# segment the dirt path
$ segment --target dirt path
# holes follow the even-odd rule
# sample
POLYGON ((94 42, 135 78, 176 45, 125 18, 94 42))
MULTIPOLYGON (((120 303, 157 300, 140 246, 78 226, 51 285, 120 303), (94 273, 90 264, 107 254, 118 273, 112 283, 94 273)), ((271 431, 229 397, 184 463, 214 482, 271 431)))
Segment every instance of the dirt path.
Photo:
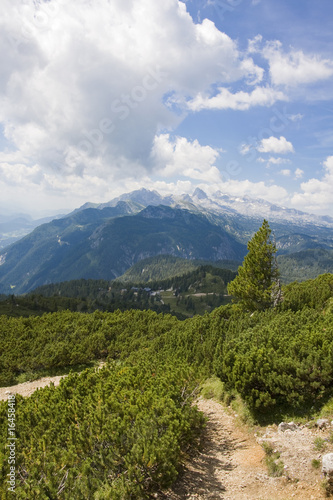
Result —
POLYGON ((53 382, 55 386, 59 385, 61 379, 67 375, 63 375, 61 376, 49 377, 45 377, 32 382, 27 382, 19 384, 9 387, 0 387, 0 400, 4 400, 8 398, 8 393, 19 394, 25 397, 29 396, 38 388, 42 388, 48 385, 53 382))
MULTIPOLYGON (((59 385, 61 379, 68 375, 62 375, 60 376, 48 377, 44 377, 32 382, 26 382, 12 386, 8 387, 0 387, 0 400, 4 400, 7 399, 9 393, 15 394, 19 394, 25 397, 30 396, 36 389, 41 388, 48 386, 52 381, 55 386, 59 385)), ((105 365, 105 361, 100 361, 97 368, 98 369, 105 365)))
MULTIPOLYGON (((303 475, 297 478, 286 473, 289 478, 285 476, 277 478, 269 477, 264 460, 265 454, 253 432, 249 432, 245 425, 241 424, 233 412, 226 409, 219 403, 213 400, 207 400, 200 398, 197 404, 198 408, 207 416, 208 420, 201 452, 190 458, 183 472, 172 489, 158 498, 172 500, 215 500, 219 499, 230 500, 315 500, 325 498, 320 484, 322 480, 320 471, 309 470, 303 467, 303 475)), ((282 452, 281 458, 287 465, 286 472, 290 468, 295 458, 302 464, 304 459, 309 462, 308 452, 314 459, 318 454, 312 452, 313 446, 312 434, 309 442, 311 447, 306 453, 304 444, 297 434, 293 435, 298 443, 297 447, 294 439, 290 441, 291 431, 287 433, 278 433, 277 429, 271 429, 271 436, 281 451, 284 444, 290 459, 289 463, 282 452), (277 442, 277 435, 281 442, 277 442)))
MULTIPOLYGON (((333 452, 333 444, 329 443, 330 428, 322 430, 299 425, 295 431, 279 432, 276 426, 261 428, 255 433, 247 428, 232 410, 215 401, 199 398, 197 405, 207 418, 207 424, 202 441, 201 451, 190 457, 178 479, 171 490, 155 496, 160 500, 294 500, 317 500, 325 498, 324 491, 321 485, 323 479, 320 468, 315 470, 311 463, 313 459, 320 460, 323 453, 333 452), (285 465, 284 476, 275 478, 269 476, 264 461, 265 454, 261 445, 262 440, 268 442, 281 453, 280 458, 285 465), (317 437, 325 441, 324 448, 320 451, 315 449, 314 442, 317 437)), ((0 399, 7 399, 9 392, 29 396, 38 388, 44 387, 52 382, 57 386, 63 376, 45 377, 39 380, 5 388, 0 388, 0 399)))

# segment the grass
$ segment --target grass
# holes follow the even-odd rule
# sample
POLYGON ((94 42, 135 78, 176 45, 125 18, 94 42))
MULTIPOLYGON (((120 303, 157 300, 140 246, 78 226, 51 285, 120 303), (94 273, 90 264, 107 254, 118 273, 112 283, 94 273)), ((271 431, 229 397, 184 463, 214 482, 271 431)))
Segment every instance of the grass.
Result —
POLYGON ((261 445, 265 453, 265 461, 268 471, 268 475, 272 477, 282 477, 284 470, 284 464, 282 460, 278 460, 280 457, 280 452, 276 451, 273 447, 271 443, 264 441, 261 445))
POLYGON ((332 491, 332 487, 328 480, 326 478, 321 482, 321 486, 323 489, 326 497, 331 497, 333 492, 332 491))
POLYGON ((225 391, 223 382, 218 378, 219 377, 214 376, 205 381, 202 385, 201 392, 202 396, 207 399, 215 399, 222 402, 225 391))
POLYGON ((274 448, 273 448, 272 444, 265 441, 261 443, 261 445, 267 457, 268 456, 272 456, 274 452, 274 448))
POLYGON ((236 395, 232 395, 231 406, 234 411, 238 414, 241 421, 245 423, 250 426, 254 426, 255 422, 255 420, 252 414, 245 403, 242 399, 237 393, 236 395))
POLYGON ((321 464, 321 461, 317 459, 313 459, 311 463, 312 467, 316 469, 319 469, 321 464))
POLYGON ((320 412, 320 417, 323 418, 332 418, 333 414, 333 397, 329 399, 328 399, 323 406, 320 412))
POLYGON ((315 449, 319 451, 322 451, 326 448, 327 444, 327 443, 324 438, 318 437, 314 439, 314 445, 315 449))
POLYGON ((284 469, 284 464, 282 460, 275 461, 277 460, 272 456, 267 456, 265 457, 265 461, 268 471, 268 475, 272 477, 280 477, 283 475, 284 469))
POLYGON ((251 413, 242 399, 235 391, 227 391, 223 382, 216 376, 212 376, 203 383, 201 387, 201 394, 204 398, 209 399, 214 399, 222 402, 227 406, 231 406, 232 410, 237 413, 242 422, 243 422, 250 426, 254 425, 254 420, 251 413))

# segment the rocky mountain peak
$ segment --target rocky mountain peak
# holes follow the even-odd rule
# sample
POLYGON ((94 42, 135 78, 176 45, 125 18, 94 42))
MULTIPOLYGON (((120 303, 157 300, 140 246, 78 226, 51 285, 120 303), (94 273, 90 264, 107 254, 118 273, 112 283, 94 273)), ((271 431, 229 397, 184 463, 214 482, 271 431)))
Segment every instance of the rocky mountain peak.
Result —
POLYGON ((193 197, 195 197, 200 200, 207 199, 208 199, 208 197, 206 193, 201 189, 200 188, 196 188, 193 194, 193 197))

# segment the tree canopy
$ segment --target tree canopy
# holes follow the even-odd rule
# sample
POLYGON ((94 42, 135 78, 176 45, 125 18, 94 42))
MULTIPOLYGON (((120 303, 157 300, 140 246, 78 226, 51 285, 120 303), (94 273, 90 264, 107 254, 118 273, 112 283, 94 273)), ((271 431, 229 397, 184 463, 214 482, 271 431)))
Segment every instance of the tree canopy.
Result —
POLYGON ((265 219, 262 225, 247 245, 248 253, 244 259, 243 265, 239 267, 237 276, 228 286, 228 293, 234 296, 242 309, 247 311, 264 310, 274 305, 279 302, 280 298, 279 272, 277 267, 275 255, 277 250, 274 242, 271 236, 271 230, 267 221, 265 219))

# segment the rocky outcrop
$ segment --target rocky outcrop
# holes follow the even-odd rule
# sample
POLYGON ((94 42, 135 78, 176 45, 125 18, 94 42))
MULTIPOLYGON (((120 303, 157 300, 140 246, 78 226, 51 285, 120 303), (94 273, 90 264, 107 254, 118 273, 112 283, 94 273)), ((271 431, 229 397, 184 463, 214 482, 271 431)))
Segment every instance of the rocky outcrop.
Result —
POLYGON ((326 478, 327 483, 326 488, 327 495, 328 494, 332 494, 333 490, 333 453, 328 453, 323 456, 322 461, 322 471, 326 478))
POLYGON ((321 418, 316 421, 316 425, 319 429, 323 429, 329 426, 330 424, 329 420, 326 418, 321 418))
POLYGON ((280 432, 284 432, 288 430, 291 431, 296 431, 298 427, 297 426, 294 422, 288 422, 290 423, 285 422, 281 422, 278 427, 278 431, 280 432))

